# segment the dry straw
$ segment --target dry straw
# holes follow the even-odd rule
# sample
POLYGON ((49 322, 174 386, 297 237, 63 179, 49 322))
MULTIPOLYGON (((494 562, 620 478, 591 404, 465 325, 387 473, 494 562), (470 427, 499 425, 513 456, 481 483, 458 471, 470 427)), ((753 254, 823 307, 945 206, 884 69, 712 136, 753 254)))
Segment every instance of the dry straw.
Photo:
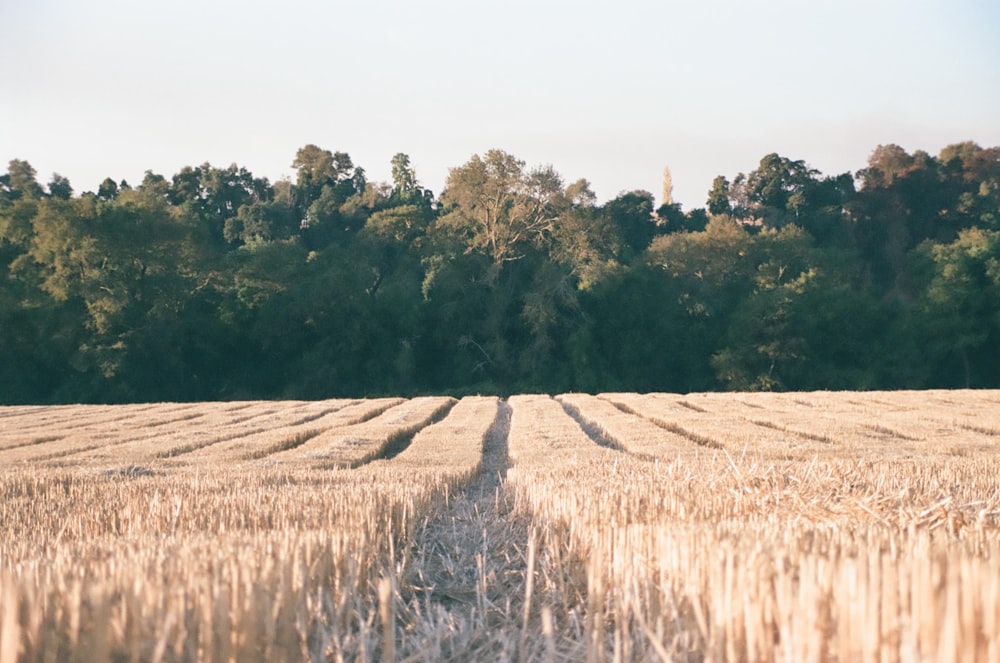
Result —
POLYGON ((1000 661, 1000 505, 999 392, 791 394, 532 396, 353 401, 0 408, 0 661, 467 661, 971 661, 1000 661))

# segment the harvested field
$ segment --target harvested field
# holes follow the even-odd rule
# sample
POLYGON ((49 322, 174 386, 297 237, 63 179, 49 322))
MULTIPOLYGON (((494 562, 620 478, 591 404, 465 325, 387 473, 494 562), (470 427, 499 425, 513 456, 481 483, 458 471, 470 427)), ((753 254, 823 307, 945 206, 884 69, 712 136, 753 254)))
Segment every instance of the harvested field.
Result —
POLYGON ((633 394, 391 399, 100 406, 0 407, 0 661, 658 661, 1000 661, 1000 391, 763 394, 633 394))

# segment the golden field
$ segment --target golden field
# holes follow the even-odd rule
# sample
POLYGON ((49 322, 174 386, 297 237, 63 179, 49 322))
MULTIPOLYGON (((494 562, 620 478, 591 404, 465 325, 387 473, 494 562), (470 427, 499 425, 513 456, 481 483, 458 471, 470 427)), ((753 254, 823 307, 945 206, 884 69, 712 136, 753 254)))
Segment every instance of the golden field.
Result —
POLYGON ((633 394, 341 400, 0 407, 0 663, 20 661, 795 661, 1000 661, 1000 391, 927 391, 727 394, 633 394))

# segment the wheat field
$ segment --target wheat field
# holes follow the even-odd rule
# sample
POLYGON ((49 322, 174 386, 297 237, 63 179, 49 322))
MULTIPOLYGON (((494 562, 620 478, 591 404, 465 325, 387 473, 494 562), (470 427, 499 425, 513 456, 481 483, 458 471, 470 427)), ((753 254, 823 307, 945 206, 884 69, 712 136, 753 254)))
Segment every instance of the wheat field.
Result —
POLYGON ((83 661, 779 661, 1000 662, 1000 391, 925 391, 720 394, 579 394, 449 398, 441 397, 93 406, 0 406, 0 662, 83 661))

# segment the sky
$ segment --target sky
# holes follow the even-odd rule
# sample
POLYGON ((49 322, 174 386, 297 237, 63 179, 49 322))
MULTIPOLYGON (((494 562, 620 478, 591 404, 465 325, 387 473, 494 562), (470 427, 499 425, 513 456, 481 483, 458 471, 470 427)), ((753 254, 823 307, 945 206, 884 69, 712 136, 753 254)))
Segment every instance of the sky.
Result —
POLYGON ((1000 145, 1000 4, 993 0, 603 0, 351 0, 260 0, 0 0, 0 170, 13 158, 30 161, 44 185, 55 172, 69 178, 76 192, 95 190, 105 177, 138 183, 147 169, 169 177, 185 166, 237 164, 272 180, 295 176, 291 164, 298 149, 307 144, 348 153, 373 181, 389 181, 393 154, 407 153, 421 183, 439 194, 451 169, 492 148, 504 149, 533 166, 552 165, 567 183, 586 178, 602 202, 631 189, 648 190, 660 199, 663 168, 672 169, 675 199, 687 209, 703 206, 714 176, 753 171, 763 156, 774 151, 831 175, 861 169, 875 146, 891 143, 936 154, 946 145, 971 139, 984 147, 1000 145))

